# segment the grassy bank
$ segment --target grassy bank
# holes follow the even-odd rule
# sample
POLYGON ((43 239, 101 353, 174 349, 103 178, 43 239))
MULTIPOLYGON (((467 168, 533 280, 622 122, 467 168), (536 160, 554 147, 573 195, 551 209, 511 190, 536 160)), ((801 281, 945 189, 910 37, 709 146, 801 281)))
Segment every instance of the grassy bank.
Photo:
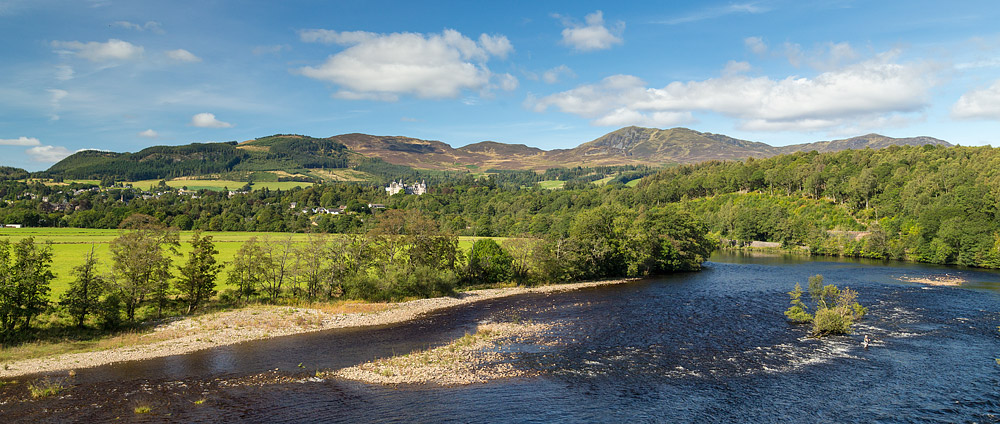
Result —
MULTIPOLYGON (((53 255, 52 271, 56 276, 51 285, 50 299, 55 300, 66 291, 73 280, 72 269, 83 263, 93 244, 100 262, 99 272, 109 272, 111 268, 109 243, 119 235, 118 230, 108 229, 44 228, 24 228, 18 229, 0 228, 0 238, 8 238, 12 243, 27 237, 34 237, 37 242, 52 241, 53 255)), ((260 239, 268 238, 273 241, 282 241, 289 238, 297 244, 308 240, 308 235, 300 233, 250 232, 202 232, 206 235, 211 235, 219 253, 216 259, 220 262, 230 262, 242 244, 254 236, 260 239)), ((194 231, 181 231, 180 236, 181 246, 179 250, 182 256, 175 256, 175 266, 183 263, 184 257, 191 249, 187 242, 194 231)), ((464 251, 470 249, 475 240, 483 237, 459 237, 459 247, 464 251)), ((226 284, 228 269, 224 268, 219 276, 217 289, 221 291, 231 287, 226 284)))

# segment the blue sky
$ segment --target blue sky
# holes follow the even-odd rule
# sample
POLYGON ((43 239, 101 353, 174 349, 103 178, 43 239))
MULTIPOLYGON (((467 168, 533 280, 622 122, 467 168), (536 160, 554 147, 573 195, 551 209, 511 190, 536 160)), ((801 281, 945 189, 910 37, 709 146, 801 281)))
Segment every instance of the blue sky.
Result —
POLYGON ((321 137, 356 132, 440 140, 456 147, 485 140, 525 144, 547 149, 572 147, 623 126, 684 127, 778 145, 833 139, 875 132, 896 137, 928 135, 964 145, 1000 144, 1000 8, 992 1, 898 1, 588 2, 478 2, 284 1, 0 0, 0 164, 40 170, 80 148, 133 152, 152 145, 249 139, 279 133, 295 133, 321 137))

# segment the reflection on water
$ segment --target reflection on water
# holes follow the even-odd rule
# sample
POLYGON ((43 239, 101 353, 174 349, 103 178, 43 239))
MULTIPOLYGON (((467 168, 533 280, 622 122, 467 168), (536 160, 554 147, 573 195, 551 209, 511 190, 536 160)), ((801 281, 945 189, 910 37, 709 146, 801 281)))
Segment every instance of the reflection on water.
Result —
POLYGON ((5 419, 31 421, 102 421, 121 416, 136 418, 131 410, 137 402, 156 402, 151 420, 300 422, 305 421, 387 422, 556 421, 889 421, 998 421, 1000 372, 993 358, 1000 356, 998 274, 979 270, 867 261, 811 260, 802 257, 727 255, 716 255, 703 272, 679 274, 633 284, 546 295, 530 295, 445 310, 405 324, 373 328, 338 330, 248 343, 192 354, 81 371, 72 397, 0 406, 5 419), (517 364, 537 372, 539 376, 464 387, 377 387, 349 381, 308 379, 314 369, 335 368, 445 343, 474 328, 478 321, 524 319, 559 323, 555 346, 520 349, 517 364), (782 313, 788 303, 787 291, 813 274, 823 274, 827 282, 856 289, 870 313, 852 335, 819 340, 807 338, 808 328, 788 324, 782 313), (966 288, 928 287, 898 281, 901 276, 933 276, 946 273, 972 282, 966 288), (859 344, 865 334, 874 340, 866 351, 859 344))

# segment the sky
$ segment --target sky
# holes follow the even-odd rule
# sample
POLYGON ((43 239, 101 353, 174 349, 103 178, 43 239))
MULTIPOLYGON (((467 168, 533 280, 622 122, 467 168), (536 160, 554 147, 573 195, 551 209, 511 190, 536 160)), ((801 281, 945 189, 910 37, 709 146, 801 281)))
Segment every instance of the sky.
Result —
POLYGON ((1000 7, 993 1, 897 1, 805 0, 597 2, 584 0, 487 2, 441 1, 0 0, 0 164, 42 171, 73 152, 88 149, 135 152, 149 146, 253 139, 274 134, 299 134, 322 137, 355 132, 439 140, 456 147, 487 140, 551 149, 570 148, 625 126, 685 127, 779 146, 877 133, 895 137, 932 136, 963 145, 1000 145, 1000 7))

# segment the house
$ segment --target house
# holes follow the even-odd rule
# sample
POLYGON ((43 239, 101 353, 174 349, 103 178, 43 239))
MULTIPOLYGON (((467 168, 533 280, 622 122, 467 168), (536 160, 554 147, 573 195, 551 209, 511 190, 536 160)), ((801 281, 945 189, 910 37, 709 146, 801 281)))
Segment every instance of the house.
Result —
POLYGON ((401 181, 392 181, 385 189, 390 196, 402 191, 406 194, 410 194, 421 195, 427 193, 427 186, 425 181, 422 181, 413 185, 407 185, 401 181))
POLYGON ((22 224, 6 224, 2 227, 7 228, 22 228, 22 224))
POLYGON ((371 209, 385 209, 385 205, 383 204, 377 204, 369 203, 368 206, 371 209))

